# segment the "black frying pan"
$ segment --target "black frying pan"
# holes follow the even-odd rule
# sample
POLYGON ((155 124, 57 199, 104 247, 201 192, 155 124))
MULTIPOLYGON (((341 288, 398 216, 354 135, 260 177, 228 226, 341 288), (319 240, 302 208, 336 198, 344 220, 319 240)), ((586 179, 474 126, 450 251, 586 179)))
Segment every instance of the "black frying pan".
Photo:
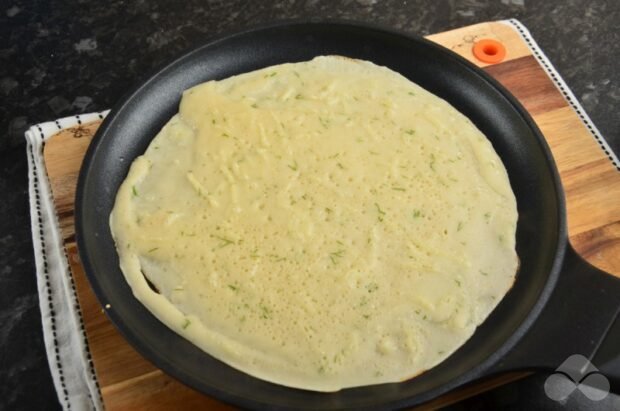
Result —
MULTIPOLYGON (((237 405, 254 408, 338 409, 395 408, 419 404, 464 384, 507 370, 541 368, 552 370, 570 355, 580 353, 591 359, 617 315, 620 304, 620 281, 590 266, 579 258, 567 244, 565 208, 561 185, 549 148, 528 114, 510 94, 481 70, 446 49, 423 39, 368 26, 349 23, 285 23, 226 36, 193 50, 160 70, 127 96, 110 114, 99 129, 85 157, 79 180, 76 199, 76 229, 80 256, 91 284, 102 305, 110 304, 109 317, 129 342, 154 364, 183 382, 205 393, 237 405), (393 69, 448 101, 473 121, 490 140, 506 166, 518 203, 517 249, 521 265, 513 288, 467 343, 441 364, 417 377, 404 382, 349 389, 334 393, 318 393, 284 387, 253 378, 214 359, 163 325, 134 297, 121 272, 108 223, 116 192, 134 158, 143 153, 154 136, 178 109, 182 90, 205 81, 222 78, 276 64, 308 60, 316 56, 332 54, 368 60, 393 69)), ((618 345, 601 349, 600 362, 612 361, 618 353, 618 345)))

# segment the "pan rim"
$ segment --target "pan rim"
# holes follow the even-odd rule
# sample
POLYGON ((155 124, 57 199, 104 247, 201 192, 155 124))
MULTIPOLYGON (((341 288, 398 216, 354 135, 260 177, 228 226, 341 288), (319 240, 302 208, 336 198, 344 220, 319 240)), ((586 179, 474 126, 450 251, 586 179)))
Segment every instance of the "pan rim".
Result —
MULTIPOLYGON (((489 355, 487 359, 442 386, 422 393, 415 397, 424 402, 484 375, 504 356, 510 351, 527 332, 538 317, 549 298, 557 282, 568 242, 567 237, 565 199, 558 171, 549 147, 546 141, 530 115, 512 94, 488 74, 468 61, 442 46, 420 36, 374 24, 342 19, 289 19, 254 26, 243 30, 227 31, 179 54, 150 73, 119 100, 97 131, 86 152, 79 175, 75 201, 75 217, 76 239, 79 255, 90 284, 101 303, 105 293, 99 283, 82 234, 84 230, 84 207, 86 183, 98 151, 105 142, 104 137, 114 128, 117 117, 139 96, 141 91, 163 74, 178 67, 181 63, 203 50, 233 39, 250 35, 264 30, 283 29, 294 26, 306 26, 317 28, 322 26, 354 29, 381 33, 402 38, 408 41, 421 42, 441 52, 447 59, 474 74, 499 93, 520 116, 536 138, 539 148, 547 160, 545 165, 550 176, 555 190, 557 205, 557 246, 547 279, 541 290, 537 300, 514 333, 503 342, 497 350, 489 355)), ((143 345, 138 337, 134 335, 123 323, 123 319, 113 310, 105 310, 108 316, 127 341, 143 355, 167 373, 200 391, 244 407, 273 407, 273 404, 268 404, 245 398, 203 384, 192 376, 179 372, 172 362, 163 359, 143 345)), ((381 406, 403 408, 411 404, 411 398, 405 398, 381 406)))

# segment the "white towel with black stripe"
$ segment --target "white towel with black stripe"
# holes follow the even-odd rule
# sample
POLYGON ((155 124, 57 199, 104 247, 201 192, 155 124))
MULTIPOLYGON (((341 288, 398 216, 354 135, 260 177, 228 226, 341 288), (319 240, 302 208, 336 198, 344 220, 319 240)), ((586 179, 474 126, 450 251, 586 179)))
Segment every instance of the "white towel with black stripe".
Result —
POLYGON ((29 190, 32 232, 40 307, 45 345, 49 365, 59 400, 64 410, 103 410, 103 405, 98 383, 91 360, 76 293, 65 250, 44 162, 43 151, 45 141, 63 129, 104 118, 107 112, 74 116, 32 126, 26 133, 29 174, 29 190))

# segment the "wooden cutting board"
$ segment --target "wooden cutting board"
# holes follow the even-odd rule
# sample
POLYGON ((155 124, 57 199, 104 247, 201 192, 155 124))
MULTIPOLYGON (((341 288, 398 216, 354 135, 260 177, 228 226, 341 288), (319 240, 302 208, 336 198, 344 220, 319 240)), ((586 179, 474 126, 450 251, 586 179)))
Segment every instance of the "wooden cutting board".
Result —
MULTIPOLYGON (((570 242, 580 254, 592 264, 620 278, 620 174, 561 92, 550 79, 516 29, 503 23, 494 22, 479 24, 427 37, 453 50, 481 67, 511 91, 532 115, 549 143, 558 166, 566 194, 570 242), (498 64, 488 65, 472 56, 472 42, 485 38, 496 39, 504 45, 507 51, 506 58, 498 64)), ((94 122, 60 132, 47 141, 44 150, 44 157, 66 249, 75 283, 93 363, 107 410, 141 409, 156 410, 187 409, 228 409, 232 408, 185 386, 162 372, 136 352, 120 335, 108 319, 86 280, 78 255, 75 242, 73 204, 78 172, 86 149, 100 122, 94 122)), ((522 376, 522 373, 514 373, 446 395, 423 408, 442 406, 522 376)))

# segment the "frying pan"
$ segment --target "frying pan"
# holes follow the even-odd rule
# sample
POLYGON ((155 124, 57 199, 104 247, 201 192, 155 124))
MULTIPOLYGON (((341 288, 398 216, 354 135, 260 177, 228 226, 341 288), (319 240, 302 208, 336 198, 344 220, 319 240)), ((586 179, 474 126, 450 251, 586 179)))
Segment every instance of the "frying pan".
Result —
POLYGON ((343 409, 398 408, 420 404, 457 387, 506 371, 521 369, 554 369, 573 353, 589 358, 599 351, 595 361, 616 385, 620 371, 605 367, 617 360, 618 348, 603 341, 607 334, 616 342, 620 328, 616 320, 620 304, 620 281, 588 265, 567 244, 565 206, 560 181, 548 146, 527 112, 504 88, 478 68, 446 49, 426 40, 373 26, 347 22, 287 22, 227 35, 194 49, 156 72, 147 80, 127 95, 102 124, 87 151, 79 177, 76 199, 76 230, 79 253, 89 280, 102 305, 109 304, 108 316, 129 342, 158 367, 191 387, 230 403, 249 408, 343 409), (143 153, 154 136, 177 110, 182 91, 201 82, 222 78, 276 64, 309 60, 318 55, 340 55, 367 60, 389 67, 449 102, 469 118, 489 139, 505 164, 516 197, 519 214, 516 245, 521 264, 512 289, 467 343, 442 363, 417 377, 403 382, 348 389, 333 393, 319 393, 284 387, 254 378, 232 368, 208 355, 163 325, 134 297, 119 268, 118 258, 108 224, 117 189, 125 177, 132 160, 143 153))

